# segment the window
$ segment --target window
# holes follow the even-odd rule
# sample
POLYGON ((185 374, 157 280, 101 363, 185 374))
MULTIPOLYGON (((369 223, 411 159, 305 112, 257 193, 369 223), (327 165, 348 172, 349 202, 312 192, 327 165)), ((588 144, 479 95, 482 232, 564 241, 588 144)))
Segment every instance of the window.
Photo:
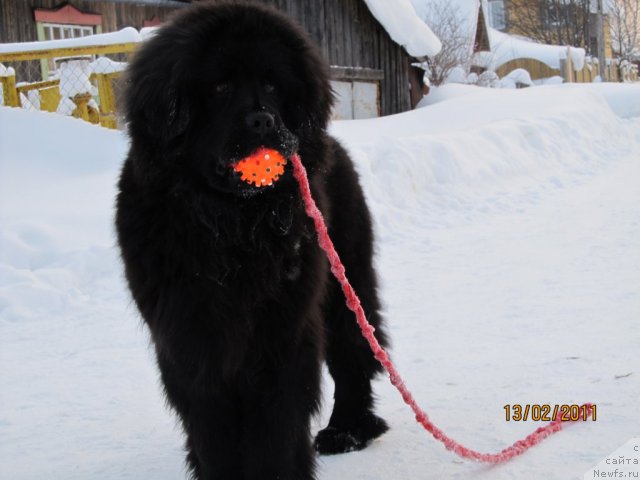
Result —
POLYGON ((576 4, 562 4, 549 2, 549 4, 544 6, 541 13, 542 17, 542 23, 544 28, 564 27, 577 25, 580 17, 580 12, 581 6, 576 4))
MULTIPOLYGON (((61 7, 52 9, 38 8, 34 9, 34 15, 36 23, 37 37, 39 41, 46 41, 79 38, 99 33, 101 33, 102 18, 101 14, 80 11, 70 3, 66 3, 61 7)), ((57 59, 41 60, 41 75, 43 80, 48 80, 50 72, 54 71, 57 67, 57 59)))
POLYGON ((506 28, 506 24, 505 9, 504 0, 490 0, 488 4, 489 10, 489 21, 491 27, 499 30, 503 30, 506 28))
POLYGON ((82 37, 94 34, 94 27, 92 26, 71 25, 47 23, 43 23, 44 33, 44 40, 52 40, 74 38, 82 37))
POLYGON ((38 40, 51 40, 82 37, 96 33, 101 33, 102 18, 101 14, 83 12, 79 10, 72 5, 68 3, 57 9, 51 9, 35 8, 34 14, 38 30, 38 40))

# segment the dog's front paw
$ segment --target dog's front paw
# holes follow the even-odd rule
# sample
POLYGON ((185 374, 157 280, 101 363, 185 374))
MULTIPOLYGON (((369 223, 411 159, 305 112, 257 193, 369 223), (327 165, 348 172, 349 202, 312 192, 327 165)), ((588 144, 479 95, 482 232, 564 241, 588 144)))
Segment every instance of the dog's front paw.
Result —
POLYGON ((368 413, 361 417, 349 427, 329 426, 319 432, 314 443, 315 449, 322 455, 331 455, 350 452, 364 449, 371 441, 385 433, 389 428, 386 422, 381 418, 372 413, 368 413))

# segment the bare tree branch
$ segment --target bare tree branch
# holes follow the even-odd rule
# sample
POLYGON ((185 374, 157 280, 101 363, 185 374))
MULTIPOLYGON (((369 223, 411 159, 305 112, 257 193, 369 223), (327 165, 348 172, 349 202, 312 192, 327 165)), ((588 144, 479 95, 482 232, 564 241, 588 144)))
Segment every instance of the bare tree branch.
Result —
POLYGON ((445 81, 452 69, 459 66, 468 71, 472 49, 473 40, 470 34, 471 30, 464 19, 459 8, 453 5, 447 0, 441 0, 432 4, 430 2, 428 11, 422 13, 423 18, 441 41, 443 46, 439 54, 428 59, 425 66, 429 80, 432 85, 440 85, 445 81))
POLYGON ((541 43, 564 45, 568 45, 590 49, 589 32, 590 0, 509 0, 508 7, 508 21, 509 31, 532 39, 541 43))
POLYGON ((613 49, 615 54, 625 60, 631 60, 636 56, 640 56, 640 0, 607 0, 608 13, 610 20, 613 49))

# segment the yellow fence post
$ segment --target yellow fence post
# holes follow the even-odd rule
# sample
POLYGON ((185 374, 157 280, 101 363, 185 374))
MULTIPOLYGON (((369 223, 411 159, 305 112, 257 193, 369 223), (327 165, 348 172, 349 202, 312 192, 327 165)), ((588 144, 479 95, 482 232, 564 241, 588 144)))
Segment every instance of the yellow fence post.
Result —
POLYGON ((90 123, 90 108, 88 104, 92 97, 90 93, 82 93, 75 95, 71 100, 76 104, 77 108, 71 113, 73 117, 82 119, 90 123))
POLYGON ((571 48, 567 46, 566 59, 564 65, 564 74, 565 82, 570 83, 575 82, 575 75, 573 63, 571 55, 571 48))
POLYGON ((20 103, 19 96, 16 87, 16 82, 15 75, 9 75, 0 77, 0 83, 2 84, 4 105, 12 107, 19 107, 20 103))
POLYGON ((115 114, 116 108, 115 96, 113 90, 113 83, 112 81, 119 73, 111 73, 109 74, 97 74, 95 75, 97 83, 100 101, 100 124, 104 127, 114 129, 117 127, 117 122, 115 114))

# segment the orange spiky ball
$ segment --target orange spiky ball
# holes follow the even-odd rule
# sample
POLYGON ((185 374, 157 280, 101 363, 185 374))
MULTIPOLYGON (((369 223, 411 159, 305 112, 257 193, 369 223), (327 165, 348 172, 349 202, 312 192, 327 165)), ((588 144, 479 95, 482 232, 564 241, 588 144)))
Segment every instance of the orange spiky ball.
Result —
POLYGON ((252 154, 240 160, 233 165, 234 172, 241 174, 241 180, 257 187, 262 187, 269 186, 279 179, 284 172, 284 167, 287 161, 283 155, 275 150, 261 147, 252 154))

